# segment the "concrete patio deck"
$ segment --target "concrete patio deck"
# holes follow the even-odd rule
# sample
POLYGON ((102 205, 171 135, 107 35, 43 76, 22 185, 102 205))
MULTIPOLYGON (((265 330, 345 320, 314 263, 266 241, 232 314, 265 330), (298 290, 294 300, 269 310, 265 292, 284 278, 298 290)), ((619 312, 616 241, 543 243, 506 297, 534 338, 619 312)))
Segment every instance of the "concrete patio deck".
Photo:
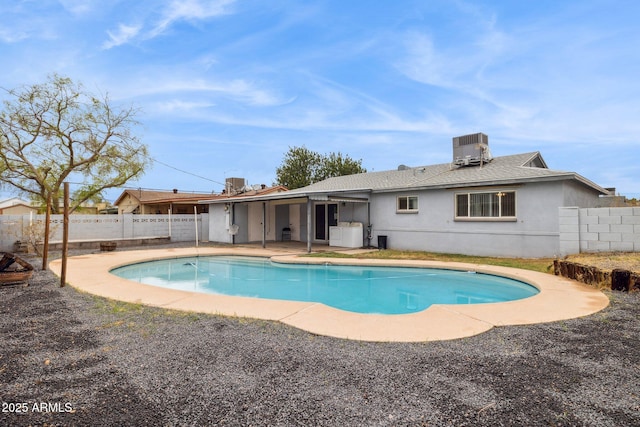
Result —
MULTIPOLYGON (((603 309, 610 303, 602 292, 568 279, 548 274, 504 267, 459 263, 448 263, 428 261, 382 260, 301 257, 304 251, 294 245, 271 245, 267 248, 246 246, 242 247, 213 247, 171 248, 108 252, 69 257, 67 269, 67 283, 80 290, 104 297, 132 303, 138 303, 170 309, 279 321, 316 334, 356 340, 392 342, 413 342, 454 339, 472 336, 486 331, 495 326, 522 325, 563 320, 590 315, 603 309), (288 301, 206 294, 162 288, 125 280, 108 273, 115 267, 148 260, 185 257, 197 255, 240 255, 270 257, 274 262, 404 266, 454 269, 499 275, 516 279, 536 286, 541 292, 533 297, 511 302, 468 305, 434 305, 421 312, 402 315, 361 314, 339 310, 320 303, 288 301)), ((60 276, 61 262, 60 258, 49 263, 50 269, 60 276)))

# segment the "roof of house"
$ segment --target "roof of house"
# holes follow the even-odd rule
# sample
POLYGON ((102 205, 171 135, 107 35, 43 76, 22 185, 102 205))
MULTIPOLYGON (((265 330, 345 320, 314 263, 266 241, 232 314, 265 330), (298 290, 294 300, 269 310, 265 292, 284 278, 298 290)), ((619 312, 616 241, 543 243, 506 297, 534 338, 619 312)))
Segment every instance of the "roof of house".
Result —
POLYGON ((386 171, 364 173, 331 178, 294 191, 313 192, 319 191, 346 190, 356 191, 361 190, 378 192, 408 189, 435 188, 447 188, 494 185, 502 185, 526 182, 566 179, 575 179, 603 194, 607 194, 606 190, 574 172, 568 172, 548 169, 540 153, 536 152, 494 157, 493 160, 480 166, 467 166, 459 167, 448 163, 386 171))
MULTIPOLYGON (((451 163, 447 163, 417 167, 402 167, 396 170, 363 173, 329 178, 302 188, 295 189, 278 196, 244 197, 244 201, 304 197, 322 194, 329 194, 367 192, 395 192, 405 190, 473 187, 477 186, 508 185, 529 182, 568 180, 574 180, 602 194, 608 194, 607 190, 576 173, 549 169, 546 163, 539 152, 526 153, 495 157, 491 161, 478 166, 456 166, 451 163)), ((219 201, 209 197, 206 202, 219 203, 219 201)))

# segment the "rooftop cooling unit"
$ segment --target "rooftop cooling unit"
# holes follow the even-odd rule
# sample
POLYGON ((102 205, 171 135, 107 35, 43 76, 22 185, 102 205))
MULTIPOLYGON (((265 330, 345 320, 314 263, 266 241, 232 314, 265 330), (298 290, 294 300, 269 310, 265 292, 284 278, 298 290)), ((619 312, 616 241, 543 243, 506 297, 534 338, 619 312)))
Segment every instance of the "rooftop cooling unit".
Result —
POLYGON ((245 179, 243 178, 235 178, 231 177, 233 178, 226 178, 225 181, 225 189, 228 195, 229 194, 236 194, 240 192, 241 190, 245 185, 245 179))
POLYGON ((475 133, 477 134, 472 134, 453 138, 453 163, 458 166, 482 165, 482 163, 486 163, 492 160, 492 156, 489 150, 488 143, 488 136, 482 133, 475 133))

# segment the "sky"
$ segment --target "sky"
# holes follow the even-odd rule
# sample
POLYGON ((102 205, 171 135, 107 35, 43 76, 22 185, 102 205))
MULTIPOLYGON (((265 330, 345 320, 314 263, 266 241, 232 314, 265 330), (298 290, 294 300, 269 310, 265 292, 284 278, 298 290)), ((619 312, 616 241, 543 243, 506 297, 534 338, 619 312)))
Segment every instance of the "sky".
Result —
MULTIPOLYGON (((640 24, 640 2, 633 0, 540 0, 536 1, 442 0, 304 0, 0 0, 0 87, 7 89, 44 82, 53 73, 69 77, 94 94, 108 94, 114 106, 139 108, 137 134, 155 161, 142 178, 128 183, 127 187, 220 193, 227 177, 242 177, 250 184, 274 184, 278 167, 290 147, 304 147, 323 154, 338 152, 360 161, 369 172, 396 169, 398 165, 421 166, 452 161, 452 137, 481 132, 487 134, 493 157, 539 150, 550 169, 576 172, 603 187, 614 187, 627 197, 640 197, 640 24)), ((120 189, 104 193, 111 203, 122 193, 120 189)), ((6 187, 0 195, 11 196, 6 187)))

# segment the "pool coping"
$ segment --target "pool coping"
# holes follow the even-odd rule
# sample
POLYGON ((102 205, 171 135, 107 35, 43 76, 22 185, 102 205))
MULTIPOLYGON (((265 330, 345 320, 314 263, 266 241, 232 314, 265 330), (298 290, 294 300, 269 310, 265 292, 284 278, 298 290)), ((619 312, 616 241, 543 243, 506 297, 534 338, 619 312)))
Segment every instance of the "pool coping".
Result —
MULTIPOLYGON (((604 309, 609 303, 609 298, 599 290, 566 278, 538 272, 505 267, 454 262, 304 257, 299 253, 286 253, 269 249, 240 247, 219 248, 211 247, 195 247, 106 252, 69 257, 67 265, 67 283, 77 289, 91 294, 122 301, 178 310, 278 321, 315 334, 355 340, 386 342, 414 342, 456 339, 480 334, 496 326, 523 325, 564 320, 590 315, 604 309), (206 255, 238 255, 271 257, 274 262, 313 264, 356 265, 442 268, 500 275, 528 283, 541 290, 537 295, 517 301, 468 305, 434 305, 418 313, 395 315, 365 314, 343 311, 320 303, 289 301, 205 294, 146 285, 120 278, 109 273, 110 269, 133 263, 151 260, 206 255)), ((61 259, 50 262, 49 267, 55 274, 60 275, 61 259)))

